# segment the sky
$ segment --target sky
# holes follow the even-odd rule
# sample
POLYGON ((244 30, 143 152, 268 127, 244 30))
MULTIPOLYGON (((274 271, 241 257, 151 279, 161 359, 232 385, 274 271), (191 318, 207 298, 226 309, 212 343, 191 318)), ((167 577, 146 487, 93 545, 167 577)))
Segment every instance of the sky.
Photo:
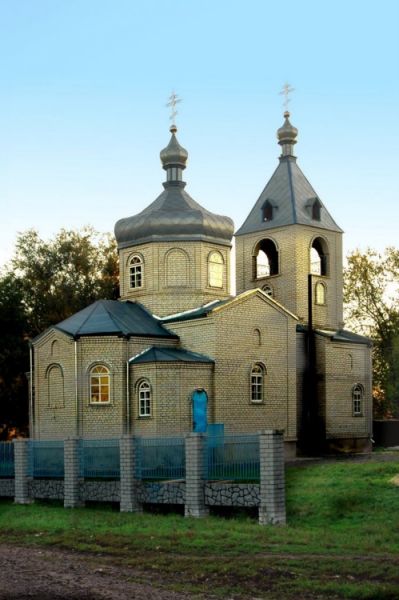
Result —
POLYGON ((399 34, 399 2, 395 0, 310 1, 228 0, 144 0, 0 0, 0 266, 11 258, 17 234, 33 227, 47 240, 62 228, 76 229, 88 224, 102 232, 112 232, 116 220, 140 212, 161 193, 164 176, 158 153, 169 142, 169 109, 165 106, 173 90, 182 98, 177 114, 178 140, 190 152, 185 177, 188 193, 208 210, 232 217, 238 230, 279 162, 276 131, 283 123, 283 97, 278 93, 287 81, 294 88, 289 105, 292 124, 298 128, 297 162, 344 233, 344 252, 370 247, 382 252, 386 246, 399 246, 399 34))

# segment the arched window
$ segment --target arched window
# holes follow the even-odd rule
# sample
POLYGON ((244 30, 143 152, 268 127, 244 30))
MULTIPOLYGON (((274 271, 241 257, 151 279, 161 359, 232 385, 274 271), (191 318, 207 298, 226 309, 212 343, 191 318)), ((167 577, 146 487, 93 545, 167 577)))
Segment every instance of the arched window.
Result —
POLYGON ((110 402, 110 374, 109 370, 106 366, 102 365, 97 365, 91 369, 90 374, 90 403, 95 404, 102 404, 110 402))
POLYGON ((208 258, 208 282, 210 287, 223 288, 223 259, 222 255, 218 252, 211 252, 208 258))
POLYGON ((57 357, 59 353, 59 342, 56 340, 54 340, 51 345, 51 356, 53 357, 57 357))
POLYGON ((270 239, 264 239, 259 242, 255 248, 254 263, 254 278, 258 279, 278 274, 279 270, 278 263, 278 252, 275 243, 270 239))
POLYGON ((259 403, 263 402, 264 384, 264 379, 265 371, 264 366, 258 363, 253 366, 251 373, 251 402, 255 403, 259 403))
POLYGON ((262 208, 262 220, 266 222, 272 220, 273 218, 273 206, 269 200, 268 201, 267 199, 262 208))
POLYGON ((355 384, 352 389, 352 398, 353 416, 361 416, 363 412, 363 402, 364 392, 363 387, 359 384, 355 384))
POLYGON ((263 286, 262 287, 262 292, 263 290, 265 294, 273 298, 274 294, 272 286, 268 284, 267 284, 263 286))
POLYGON ((131 258, 129 265, 130 265, 130 288, 132 289, 141 288, 143 284, 143 269, 144 271, 143 259, 138 255, 136 255, 131 258))
POLYGON ((349 353, 346 358, 347 358, 347 370, 348 372, 352 372, 353 370, 353 355, 349 353))
POLYGON ((144 380, 139 384, 138 389, 139 411, 139 417, 147 417, 151 416, 151 388, 149 382, 144 380))
POLYGON ((316 238, 313 242, 311 247, 310 254, 310 272, 315 275, 327 276, 328 266, 328 250, 326 242, 321 238, 316 238))
POLYGON ((315 286, 315 303, 319 305, 325 305, 326 303, 326 288, 323 282, 317 282, 315 286))

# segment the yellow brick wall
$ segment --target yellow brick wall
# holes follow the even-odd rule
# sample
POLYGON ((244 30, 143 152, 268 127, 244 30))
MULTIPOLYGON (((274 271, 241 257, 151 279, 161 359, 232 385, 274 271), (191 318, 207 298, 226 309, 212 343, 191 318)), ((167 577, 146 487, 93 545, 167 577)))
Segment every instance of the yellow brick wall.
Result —
POLYGON ((170 323, 169 328, 174 330, 181 338, 182 345, 191 350, 205 354, 215 360, 214 389, 214 409, 210 415, 213 422, 224 423, 226 431, 235 432, 254 432, 267 428, 280 428, 285 430, 286 439, 296 439, 296 320, 259 294, 247 298, 241 302, 236 301, 229 307, 214 313, 210 317, 189 322, 170 323), (265 378, 264 401, 261 405, 250 402, 250 375, 252 367, 257 361, 266 365, 267 373, 265 378), (262 343, 259 344, 259 330, 262 343))
POLYGON ((192 430, 192 415, 191 394, 197 388, 203 388, 207 390, 210 408, 214 405, 213 390, 213 364, 196 364, 158 363, 133 365, 131 371, 130 391, 132 411, 132 432, 138 435, 145 436, 153 435, 164 436, 182 434, 192 430), (152 408, 150 417, 139 417, 138 385, 144 378, 150 383, 152 394, 152 408))
POLYGON ((324 398, 326 421, 326 430, 327 438, 344 438, 371 437, 372 426, 371 351, 366 345, 335 343, 327 339, 318 342, 318 347, 324 346, 324 398), (364 389, 363 412, 362 416, 353 416, 352 389, 355 384, 361 384, 364 389))
POLYGON ((337 328, 342 327, 342 312, 343 308, 342 291, 342 234, 312 227, 296 225, 236 237, 236 283, 237 293, 269 284, 273 287, 275 299, 306 323, 308 316, 308 301, 307 282, 310 271, 310 251, 312 243, 315 237, 321 237, 326 241, 329 250, 328 261, 328 274, 324 276, 313 276, 313 287, 319 279, 326 285, 326 306, 316 306, 313 292, 314 325, 318 327, 326 327, 337 328), (266 238, 273 240, 279 251, 279 275, 256 279, 253 275, 253 258, 254 250, 259 241, 266 238))
POLYGON ((120 251, 120 292, 122 300, 136 300, 142 303, 153 313, 162 316, 194 308, 216 299, 229 297, 230 291, 230 247, 202 242, 185 242, 157 243, 153 242, 120 251), (208 283, 208 257, 213 250, 222 254, 224 267, 222 288, 210 287, 208 283), (131 258, 136 254, 143 258, 144 265, 143 284, 141 288, 130 289, 130 272, 129 265, 131 258))

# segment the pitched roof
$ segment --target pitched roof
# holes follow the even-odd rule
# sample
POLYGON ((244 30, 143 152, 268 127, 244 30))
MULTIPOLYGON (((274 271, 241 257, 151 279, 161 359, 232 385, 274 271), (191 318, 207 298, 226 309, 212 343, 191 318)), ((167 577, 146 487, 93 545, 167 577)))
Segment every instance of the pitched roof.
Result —
POLYGON ((268 304, 273 306, 278 310, 288 315, 296 320, 299 320, 297 316, 289 311, 282 305, 258 288, 254 288, 243 292, 237 295, 223 300, 216 300, 195 309, 191 309, 187 311, 166 316, 159 320, 163 323, 168 323, 192 320, 206 317, 212 313, 222 311, 226 307, 240 303, 253 296, 260 295, 268 304))
POLYGON ((84 309, 76 313, 67 319, 55 325, 54 328, 74 337, 97 335, 107 335, 152 337, 179 338, 170 332, 140 304, 128 301, 124 302, 113 300, 98 300, 84 309))
MULTIPOLYGON (((366 345, 371 346, 373 341, 369 338, 343 329, 335 330, 329 330, 315 329, 314 332, 318 335, 329 338, 333 341, 345 343, 350 343, 366 345)), ((296 328, 298 332, 306 333, 308 331, 308 327, 303 324, 298 324, 296 328)))
POLYGON ((177 348, 160 347, 152 346, 141 353, 129 359, 130 364, 137 364, 155 362, 171 362, 194 363, 215 363, 212 359, 204 355, 177 348))
POLYGON ((297 164, 295 157, 291 156, 280 157, 279 164, 245 221, 235 234, 237 236, 255 232, 271 230, 278 227, 296 224, 306 225, 338 232, 342 232, 329 213, 313 188, 297 164), (268 200, 273 208, 273 219, 264 222, 263 207, 268 200), (320 203, 320 220, 312 220, 312 204, 317 198, 320 203))

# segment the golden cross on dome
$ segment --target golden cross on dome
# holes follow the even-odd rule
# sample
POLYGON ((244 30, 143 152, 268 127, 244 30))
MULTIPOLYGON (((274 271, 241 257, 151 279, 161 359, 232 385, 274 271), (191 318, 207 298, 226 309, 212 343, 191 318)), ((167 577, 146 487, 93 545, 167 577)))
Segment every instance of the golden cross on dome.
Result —
POLYGON ((282 89, 279 93, 279 95, 283 95, 285 97, 283 105, 286 110, 288 109, 288 104, 290 101, 289 94, 296 90, 292 87, 291 87, 289 83, 285 83, 282 88, 282 89))
POLYGON ((170 120, 174 123, 175 118, 178 113, 176 109, 176 105, 181 102, 181 100, 175 92, 173 91, 170 97, 169 96, 169 101, 166 105, 166 107, 170 107, 171 109, 170 120))

